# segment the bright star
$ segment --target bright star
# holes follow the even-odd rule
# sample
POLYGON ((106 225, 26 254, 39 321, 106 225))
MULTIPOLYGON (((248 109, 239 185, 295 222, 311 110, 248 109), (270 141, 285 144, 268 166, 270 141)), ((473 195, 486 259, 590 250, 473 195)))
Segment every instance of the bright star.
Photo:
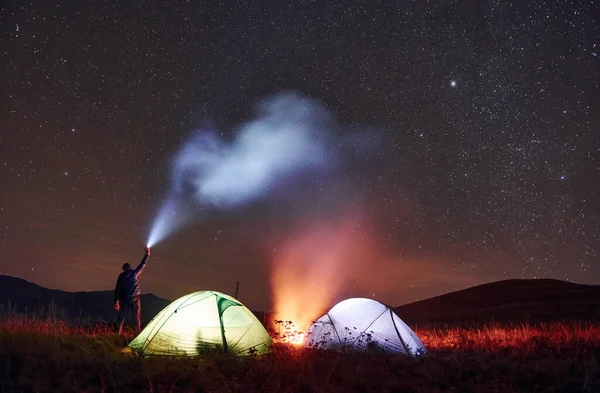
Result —
POLYGON ((455 80, 451 80, 450 82, 450 86, 452 87, 456 87, 457 84, 455 80))

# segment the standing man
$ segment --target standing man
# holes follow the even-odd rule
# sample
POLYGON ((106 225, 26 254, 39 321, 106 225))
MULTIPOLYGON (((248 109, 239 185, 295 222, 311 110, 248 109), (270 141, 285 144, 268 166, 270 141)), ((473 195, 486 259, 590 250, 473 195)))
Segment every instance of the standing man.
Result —
POLYGON ((118 335, 122 333, 124 322, 132 312, 136 321, 136 333, 141 332, 141 316, 140 297, 141 291, 139 285, 139 277, 145 266, 147 259, 150 254, 150 248, 146 247, 144 256, 141 262, 135 270, 131 268, 129 263, 123 264, 122 268, 123 272, 118 277, 114 293, 115 305, 115 309, 119 311, 118 324, 118 335))

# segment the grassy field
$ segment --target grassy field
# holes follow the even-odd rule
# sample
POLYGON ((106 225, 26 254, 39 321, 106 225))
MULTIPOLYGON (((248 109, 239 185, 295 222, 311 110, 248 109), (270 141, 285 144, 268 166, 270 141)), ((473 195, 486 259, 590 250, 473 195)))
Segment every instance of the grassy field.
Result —
POLYGON ((0 322, 0 392, 350 392, 600 392, 600 326, 587 323, 557 323, 541 325, 489 326, 468 329, 452 327, 434 330, 415 330, 429 350, 428 356, 418 359, 376 353, 348 354, 303 349, 282 343, 276 345, 274 354, 262 357, 236 358, 225 356, 192 359, 140 358, 123 350, 131 337, 118 337, 106 326, 78 328, 53 318, 45 319, 13 316, 0 322))

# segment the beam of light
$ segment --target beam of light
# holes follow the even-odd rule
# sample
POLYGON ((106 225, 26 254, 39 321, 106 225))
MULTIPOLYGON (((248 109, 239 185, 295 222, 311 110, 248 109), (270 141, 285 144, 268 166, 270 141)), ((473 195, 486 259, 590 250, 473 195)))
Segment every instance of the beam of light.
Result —
POLYGON ((161 240, 168 234, 175 232, 179 228, 183 227, 191 218, 190 212, 186 209, 182 207, 182 202, 175 198, 167 198, 160 208, 151 228, 147 242, 147 247, 152 247, 161 240))
POLYGON ((273 194, 273 189, 282 181, 317 170, 324 172, 328 170, 335 158, 328 143, 330 133, 335 124, 326 109, 316 102, 295 94, 290 93, 276 96, 261 103, 257 117, 241 126, 234 140, 230 142, 222 140, 216 132, 201 130, 185 143, 175 155, 172 167, 172 187, 169 195, 154 220, 147 243, 150 247, 175 232, 196 216, 190 208, 184 214, 179 210, 188 203, 223 209, 227 209, 252 202, 273 194))

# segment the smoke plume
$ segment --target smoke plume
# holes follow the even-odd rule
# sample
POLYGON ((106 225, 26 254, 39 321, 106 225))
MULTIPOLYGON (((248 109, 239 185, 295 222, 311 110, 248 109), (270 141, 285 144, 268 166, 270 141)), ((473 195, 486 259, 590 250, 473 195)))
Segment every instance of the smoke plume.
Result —
POLYGON ((172 187, 152 225, 147 245, 151 247, 199 216, 204 207, 227 209, 250 203, 264 197, 281 181, 306 174, 314 170, 327 171, 335 161, 335 153, 329 138, 336 125, 328 111, 319 103, 295 94, 283 94, 268 99, 259 106, 257 117, 240 126, 233 141, 224 141, 216 131, 200 130, 181 147, 174 157, 172 165, 172 187))

